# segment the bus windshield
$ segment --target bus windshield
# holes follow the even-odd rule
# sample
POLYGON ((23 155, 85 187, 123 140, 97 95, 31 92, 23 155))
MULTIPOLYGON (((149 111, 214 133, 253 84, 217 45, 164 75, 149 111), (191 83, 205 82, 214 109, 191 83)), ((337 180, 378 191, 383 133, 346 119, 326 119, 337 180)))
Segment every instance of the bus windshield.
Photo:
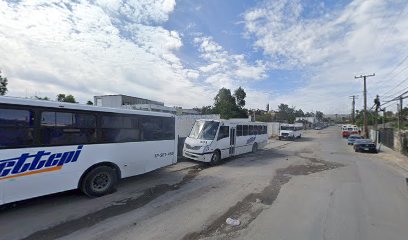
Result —
POLYGON ((212 140, 214 139, 218 129, 219 123, 220 122, 210 121, 196 121, 193 127, 189 136, 190 138, 208 140, 212 140))
POLYGON ((292 126, 281 126, 281 130, 294 130, 296 129, 292 126))

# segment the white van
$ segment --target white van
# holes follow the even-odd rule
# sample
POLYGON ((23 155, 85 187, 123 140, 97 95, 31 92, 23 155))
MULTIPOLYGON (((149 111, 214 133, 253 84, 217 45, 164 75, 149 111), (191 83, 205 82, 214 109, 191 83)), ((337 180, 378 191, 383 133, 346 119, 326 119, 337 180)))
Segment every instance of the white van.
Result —
POLYGON ((301 131, 303 128, 303 126, 294 124, 281 124, 280 127, 278 139, 280 140, 284 139, 288 139, 293 140, 297 138, 301 138, 302 133, 301 131))
POLYGON ((256 152, 259 148, 263 148, 267 143, 267 126, 265 123, 244 121, 224 120, 210 120, 202 119, 196 121, 191 131, 190 135, 186 138, 183 150, 183 156, 190 159, 198 161, 207 162, 213 165, 217 165, 221 159, 249 152, 256 152))

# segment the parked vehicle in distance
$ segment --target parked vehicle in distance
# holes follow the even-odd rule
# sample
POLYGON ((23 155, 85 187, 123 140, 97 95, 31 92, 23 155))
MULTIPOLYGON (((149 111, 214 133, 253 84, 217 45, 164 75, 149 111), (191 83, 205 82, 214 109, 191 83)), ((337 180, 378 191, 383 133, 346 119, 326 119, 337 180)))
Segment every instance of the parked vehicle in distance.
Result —
POLYGON ((260 148, 266 146, 268 138, 267 135, 267 125, 264 123, 229 119, 231 120, 214 120, 202 119, 196 121, 191 131, 190 135, 186 138, 183 150, 183 156, 190 159, 203 162, 207 162, 211 165, 218 165, 222 159, 249 152, 255 152, 260 148))
POLYGON ((348 124, 347 125, 343 125, 342 128, 342 136, 343 138, 347 138, 351 135, 358 134, 360 134, 361 131, 360 130, 356 125, 352 125, 348 124))
POLYGON ((313 129, 316 130, 321 130, 323 128, 319 126, 317 126, 313 129))
POLYGON ((362 143, 368 143, 373 142, 369 139, 367 139, 361 138, 363 139, 357 139, 355 140, 353 146, 354 144, 353 148, 355 148, 355 145, 362 143))
POLYGON ((363 137, 359 135, 353 134, 354 135, 350 135, 347 140, 348 145, 353 145, 355 141, 359 139, 363 139, 363 137))
POLYGON ((355 141, 353 147, 356 153, 357 152, 363 152, 378 153, 378 151, 375 143, 368 139, 361 139, 355 141))
POLYGON ((303 126, 302 125, 290 124, 281 124, 280 127, 278 139, 280 140, 284 139, 288 139, 293 140, 297 138, 301 138, 301 131, 303 128, 303 126))

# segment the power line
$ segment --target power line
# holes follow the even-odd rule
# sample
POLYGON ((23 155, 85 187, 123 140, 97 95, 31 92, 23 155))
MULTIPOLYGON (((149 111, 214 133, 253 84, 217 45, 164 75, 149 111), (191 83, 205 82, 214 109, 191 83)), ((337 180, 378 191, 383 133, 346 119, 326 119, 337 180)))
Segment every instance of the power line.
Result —
MULTIPOLYGON (((387 93, 388 93, 395 89, 405 82, 406 81, 408 80, 408 77, 404 79, 392 88, 382 94, 381 96, 385 97, 387 93)), ((392 77, 391 79, 387 80, 389 81, 393 79, 392 77)), ((408 65, 407 67, 404 69, 408 68, 408 65)))
MULTIPOLYGON (((394 95, 398 96, 393 98, 394 99, 400 96, 401 96, 405 95, 408 91, 405 90, 408 90, 408 87, 403 89, 400 91, 401 92, 394 95), (405 91, 407 92, 404 92, 405 91)), ((392 97, 392 95, 388 95, 387 97, 390 98, 388 97, 392 97)))

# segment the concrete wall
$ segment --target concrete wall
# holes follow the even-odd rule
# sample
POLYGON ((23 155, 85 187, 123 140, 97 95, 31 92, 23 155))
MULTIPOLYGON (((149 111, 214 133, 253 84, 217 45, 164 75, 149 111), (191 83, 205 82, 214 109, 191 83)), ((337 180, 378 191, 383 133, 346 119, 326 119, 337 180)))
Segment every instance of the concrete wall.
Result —
POLYGON ((177 135, 181 138, 186 138, 189 134, 192 128, 195 121, 195 120, 200 119, 214 119, 219 120, 221 115, 217 114, 212 114, 214 115, 186 115, 176 116, 176 135, 177 135))
MULTIPOLYGON (((393 150, 404 154, 408 156, 408 131, 402 131, 400 132, 395 129, 394 130, 394 135, 393 133, 394 139, 394 145, 392 148, 393 150)), ((375 133, 376 133, 372 128, 369 132, 369 138, 373 141, 375 141, 375 133)), ((377 145, 379 137, 377 134, 377 145)), ((379 134, 378 130, 377 133, 378 134, 379 134)))
POLYGON ((111 96, 107 97, 101 96, 95 96, 94 99, 94 104, 100 106, 105 107, 120 108, 122 104, 122 97, 118 95, 119 96, 111 96), (102 99, 101 100, 101 105, 98 105, 99 102, 98 99, 102 99))
POLYGON ((279 131, 280 125, 282 123, 276 122, 268 122, 267 125, 268 130, 267 128, 267 130, 268 138, 275 137, 279 135, 279 131))

